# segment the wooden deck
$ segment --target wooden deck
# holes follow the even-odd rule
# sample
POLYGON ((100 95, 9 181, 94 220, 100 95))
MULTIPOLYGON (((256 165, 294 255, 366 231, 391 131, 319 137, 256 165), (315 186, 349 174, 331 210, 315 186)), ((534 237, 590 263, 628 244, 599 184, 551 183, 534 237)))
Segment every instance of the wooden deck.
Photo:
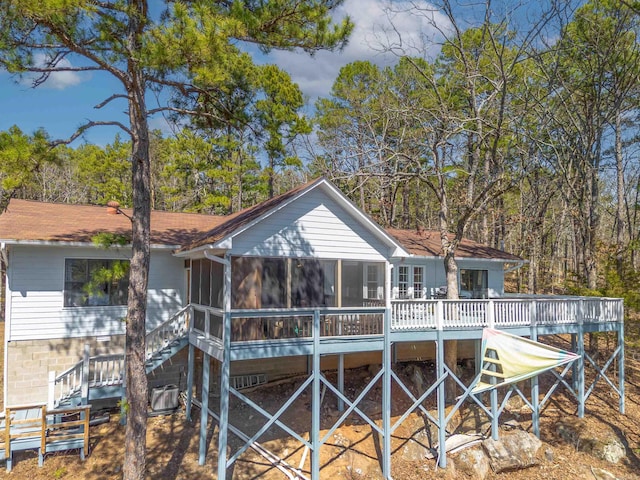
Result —
POLYGON ((319 347, 321 354, 342 353, 383 350, 386 336, 391 343, 445 340, 481 340, 483 328, 502 329, 519 336, 533 336, 566 333, 572 334, 601 331, 617 331, 622 328, 624 316, 622 299, 590 297, 534 297, 479 300, 392 300, 390 306, 337 308, 232 310, 226 313, 221 309, 192 305, 194 313, 189 339, 191 344, 220 360, 223 355, 225 330, 230 337, 229 350, 232 361, 259 358, 313 354, 315 327, 319 332, 319 347))
POLYGON ((39 465, 42 466, 46 453, 79 449, 82 460, 89 451, 89 418, 91 405, 72 408, 48 410, 44 404, 6 407, 4 417, 0 422, 0 460, 6 460, 7 471, 11 471, 14 451, 38 450, 39 465))
MULTIPOLYGON (((220 383, 219 414, 214 416, 219 425, 218 448, 218 478, 224 479, 227 471, 247 447, 259 437, 272 422, 283 428, 278 417, 307 389, 311 389, 309 439, 297 436, 302 445, 310 450, 312 480, 320 480, 320 451, 329 435, 322 436, 320 428, 322 389, 326 387, 338 398, 338 409, 344 412, 329 431, 334 430, 354 411, 380 435, 382 476, 390 479, 393 432, 409 414, 419 409, 437 429, 438 445, 446 446, 447 426, 454 413, 467 401, 478 405, 491 420, 491 436, 498 440, 501 406, 511 394, 518 394, 532 411, 532 431, 538 436, 540 415, 558 385, 566 388, 576 400, 578 418, 584 415, 585 405, 599 378, 607 382, 618 397, 620 412, 624 414, 624 312, 622 299, 583 297, 531 297, 478 300, 449 300, 445 299, 389 301, 383 306, 332 308, 228 310, 192 305, 193 317, 189 332, 189 368, 187 376, 186 415, 190 417, 195 373, 195 349, 203 351, 199 463, 203 465, 206 459, 211 358, 218 361, 220 383), (481 349, 476 349, 476 378, 469 383, 464 382, 445 364, 444 355, 448 340, 475 340, 479 348, 485 328, 499 329, 537 341, 540 335, 570 334, 572 351, 577 354, 574 365, 565 365, 562 371, 550 370, 555 380, 546 392, 541 391, 537 376, 530 379, 530 399, 514 384, 507 386, 500 401, 496 388, 487 395, 476 396, 472 389, 481 378, 482 358, 478 359, 481 349), (240 360, 294 356, 308 356, 307 378, 275 415, 271 414, 238 392, 230 383, 231 363, 240 360), (436 380, 417 398, 393 370, 394 344, 434 341, 436 380), (245 445, 232 456, 226 458, 231 396, 268 418, 266 426, 246 441, 245 445), (344 390, 344 358, 346 354, 380 351, 380 368, 355 399, 344 390), (600 364, 585 349, 585 334, 599 331, 614 331, 618 345, 614 352, 600 364), (397 384, 414 402, 395 424, 390 421, 392 384, 397 384), (380 418, 372 419, 363 414, 358 405, 373 386, 381 387, 380 418), (337 384, 333 385, 323 374, 320 361, 323 355, 338 356, 337 384), (445 396, 445 383, 454 381, 457 389, 456 404, 448 408, 445 396), (421 404, 430 396, 437 404, 437 415, 433 415, 421 404), (593 381, 589 386, 584 374, 587 367, 597 372, 593 381), (613 373, 606 372, 615 360, 617 367, 613 373)), ((447 456, 444 447, 438 449, 438 466, 446 468, 447 456)))

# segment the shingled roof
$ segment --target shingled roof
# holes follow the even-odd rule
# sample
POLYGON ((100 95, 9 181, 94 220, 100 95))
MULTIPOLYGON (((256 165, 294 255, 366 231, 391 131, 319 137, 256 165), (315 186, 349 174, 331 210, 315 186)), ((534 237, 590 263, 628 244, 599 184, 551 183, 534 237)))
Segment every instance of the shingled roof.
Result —
MULTIPOLYGON (((96 206, 47 203, 26 200, 12 199, 7 209, 0 217, 0 240, 11 241, 91 243, 93 237, 100 233, 110 233, 130 237, 131 232, 130 209, 121 209, 125 213, 109 214, 107 206, 96 206)), ((228 217, 196 214, 153 211, 151 215, 151 243, 157 245, 180 246, 206 231, 225 221, 228 217)))
MULTIPOLYGON (((418 256, 437 257, 442 256, 442 250, 440 237, 438 231, 419 230, 406 230, 389 228, 385 230, 395 238, 412 254, 418 256)), ((520 257, 482 244, 468 239, 463 239, 460 244, 456 252, 456 257, 465 258, 495 259, 509 261, 522 261, 520 257)))
MULTIPOLYGON (((42 242, 91 243, 94 236, 100 233, 110 233, 131 236, 130 209, 121 209, 122 213, 110 214, 107 206, 71 205, 12 199, 6 212, 0 215, 0 240, 8 242, 42 242)), ((169 246, 185 251, 214 243, 230 235, 293 198, 319 181, 315 180, 229 216, 223 216, 155 211, 151 212, 151 244, 169 246)), ((409 252, 415 256, 438 257, 442 255, 439 235, 436 231, 389 229, 385 231, 409 252)), ((456 253, 456 257, 467 258, 492 259, 508 261, 522 261, 520 257, 481 244, 464 238, 456 253)))

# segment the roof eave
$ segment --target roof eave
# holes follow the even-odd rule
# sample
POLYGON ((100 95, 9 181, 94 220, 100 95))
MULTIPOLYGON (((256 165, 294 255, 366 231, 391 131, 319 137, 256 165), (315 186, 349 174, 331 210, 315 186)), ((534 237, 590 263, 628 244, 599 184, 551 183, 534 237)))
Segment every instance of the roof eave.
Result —
POLYGON ((217 242, 213 244, 207 244, 201 245, 192 249, 187 250, 183 250, 179 248, 174 252, 174 256, 180 258, 185 258, 197 256, 204 253, 206 251, 218 250, 222 253, 230 249, 231 239, 226 238, 221 242, 217 242))
MULTIPOLYGON (((13 245, 36 246, 55 246, 96 248, 104 249, 104 247, 91 242, 55 241, 57 240, 29 240, 7 239, 0 239, 0 243, 4 244, 8 246, 13 245)), ((156 244, 151 244, 150 248, 157 250, 174 250, 180 247, 180 245, 156 244)), ((131 248, 132 244, 127 244, 123 245, 118 245, 118 247, 127 248, 131 248)))

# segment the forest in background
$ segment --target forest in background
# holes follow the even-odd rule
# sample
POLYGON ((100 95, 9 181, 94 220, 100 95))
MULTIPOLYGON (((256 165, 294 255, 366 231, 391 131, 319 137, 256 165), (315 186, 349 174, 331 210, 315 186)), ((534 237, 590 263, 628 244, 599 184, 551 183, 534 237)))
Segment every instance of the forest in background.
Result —
MULTIPOLYGON (((151 139, 152 209, 229 215, 323 174, 338 185, 359 207, 385 227, 444 229, 520 256, 530 262, 514 274, 512 289, 524 293, 588 294, 625 297, 628 305, 639 305, 640 190, 639 121, 640 66, 639 43, 640 9, 632 2, 591 1, 572 11, 548 8, 525 29, 515 30, 508 20, 489 16, 478 25, 467 28, 445 1, 442 10, 451 27, 439 32, 441 45, 436 57, 429 56, 426 44, 407 55, 392 41, 385 47, 397 54, 397 63, 384 68, 364 60, 343 67, 328 97, 318 99, 308 115, 301 92, 285 73, 274 67, 237 63, 223 85, 215 87, 224 94, 216 105, 210 105, 202 95, 176 100, 173 121, 182 127, 171 136, 155 131, 151 139)), ((115 199, 125 206, 131 205, 131 143, 117 137, 107 146, 88 145, 70 146, 51 140, 45 130, 29 133, 14 127, 0 134, 0 178, 4 203, 11 197, 53 202, 102 204, 115 199)))

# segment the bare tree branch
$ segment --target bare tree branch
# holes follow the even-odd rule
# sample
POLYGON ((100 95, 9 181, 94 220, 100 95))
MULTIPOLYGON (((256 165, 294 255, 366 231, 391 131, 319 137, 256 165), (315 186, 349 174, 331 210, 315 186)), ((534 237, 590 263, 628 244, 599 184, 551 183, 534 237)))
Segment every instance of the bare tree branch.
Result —
POLYGON ((120 122, 114 121, 90 121, 79 127, 73 135, 66 139, 60 139, 52 141, 50 144, 52 147, 60 145, 64 145, 69 144, 84 134, 84 132, 91 128, 99 126, 117 126, 129 135, 131 135, 131 130, 120 122))

